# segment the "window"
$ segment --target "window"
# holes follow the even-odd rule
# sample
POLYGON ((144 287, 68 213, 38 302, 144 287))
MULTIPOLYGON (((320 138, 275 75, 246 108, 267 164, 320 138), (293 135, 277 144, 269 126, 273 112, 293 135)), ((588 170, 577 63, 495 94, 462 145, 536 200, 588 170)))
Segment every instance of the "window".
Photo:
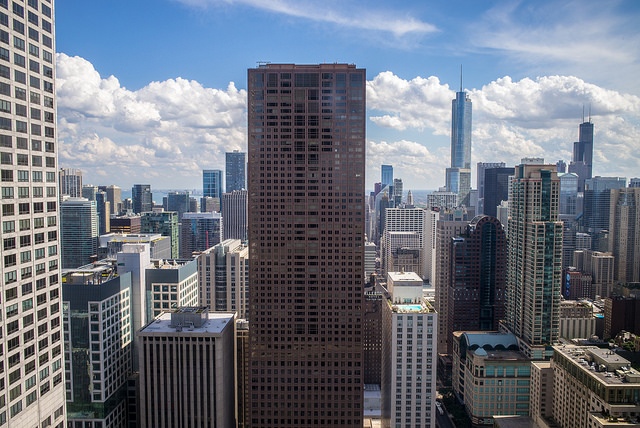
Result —
POLYGON ((0 59, 7 61, 9 61, 10 56, 9 51, 8 49, 0 47, 0 59))
POLYGON ((5 199, 12 199, 14 196, 14 188, 12 187, 2 187, 2 198, 5 199))
POLYGON ((14 204, 3 204, 2 207, 2 215, 5 216, 10 216, 15 215, 14 204))
POLYGON ((29 187, 18 187, 18 198, 28 198, 29 196, 29 187))
POLYGON ((0 147, 4 147, 11 148, 12 146, 12 137, 8 135, 0 135, 0 147))
MULTIPOLYGON (((45 50, 43 50, 42 53, 42 57, 44 60, 45 61, 49 63, 53 63, 53 57, 52 53, 45 50)), ((44 36, 43 37, 43 44, 47 45, 45 46, 50 46, 45 43, 45 38, 48 39, 50 39, 48 37, 44 36)))
POLYGON ((32 171, 32 181, 35 182, 42 182, 43 180, 43 178, 42 171, 32 171))
POLYGON ((14 64, 21 67, 25 67, 25 58, 24 56, 17 53, 14 53, 14 64))
POLYGON ((41 135, 41 125, 34 123, 32 123, 31 126, 31 134, 34 135, 41 135))
POLYGON ((41 202, 34 202, 33 205, 33 212, 36 213, 43 213, 44 211, 44 204, 41 202))
POLYGON ((19 206, 19 214, 29 214, 30 212, 30 204, 28 203, 20 203, 19 206))
POLYGON ((24 236, 20 236, 20 247, 30 246, 31 244, 31 237, 30 235, 26 235, 24 236))
POLYGON ((40 71, 40 65, 37 61, 31 60, 29 60, 29 70, 34 72, 39 73, 40 71))
POLYGON ((22 263, 23 263, 31 261, 31 252, 32 251, 28 250, 20 253, 21 264, 22 263))
POLYGON ((53 98, 49 97, 45 95, 44 98, 44 106, 49 108, 53 108, 53 98))
MULTIPOLYGON (((37 43, 39 40, 39 31, 31 27, 29 27, 28 30, 28 37, 32 40, 36 41, 37 43)), ((44 25, 44 20, 43 23, 44 25)))
POLYGON ((16 115, 22 116, 25 117, 27 116, 27 109, 26 105, 24 105, 16 103, 15 106, 16 115))
POLYGON ((55 226, 57 223, 57 217, 55 216, 51 216, 47 217, 47 225, 50 226, 55 226))
POLYGON ((11 254, 13 255, 8 255, 4 256, 4 265, 5 269, 7 267, 15 266, 17 262, 17 258, 15 254, 11 254))
POLYGON ((14 46, 15 48, 20 50, 25 51, 25 41, 22 39, 16 36, 15 35, 13 39, 14 41, 14 46))
MULTIPOLYGON (((25 89, 16 87, 14 92, 15 98, 22 100, 26 100, 26 91, 25 89)), ((25 129, 26 131, 26 126, 25 129)))
POLYGON ((11 103, 8 101, 4 100, 0 100, 0 111, 8 113, 11 113, 11 103))
MULTIPOLYGON (((0 117, 0 129, 9 130, 13 129, 12 128, 12 126, 11 119, 2 117, 0 117)), ((2 85, 1 82, 0 85, 2 85)))
MULTIPOLYGON (((53 168, 55 168, 55 158, 51 157, 46 157, 46 167, 53 168)), ((47 127, 46 129, 48 129, 47 127)))
POLYGON ((12 182, 13 180, 13 171, 11 170, 1 170, 0 173, 1 181, 6 182, 12 182))
POLYGON ((31 146, 32 151, 42 151, 42 142, 39 140, 32 140, 32 148, 31 146))
MULTIPOLYGON (((31 118, 33 119, 40 120, 41 118, 41 110, 37 108, 31 107, 30 112, 31 118)), ((33 102, 34 97, 34 93, 36 95, 38 99, 38 104, 39 102, 39 97, 38 93, 30 92, 30 98, 33 102)))
POLYGON ((11 237, 13 238, 5 238, 3 241, 3 246, 4 250, 8 250, 15 249, 16 247, 16 242, 15 238, 11 237))
POLYGON ((12 157, 12 153, 8 153, 2 152, 0 154, 0 163, 4 165, 11 165, 13 164, 12 157))
POLYGON ((29 43, 29 53, 30 55, 35 57, 39 57, 39 47, 33 44, 29 43))
POLYGON ((30 230, 30 219, 22 219, 20 220, 19 221, 19 230, 22 231, 26 230, 30 230))
POLYGON ((34 76, 30 76, 30 86, 34 88, 40 88, 40 79, 34 76))
POLYGON ((26 138, 22 137, 16 137, 17 144, 16 145, 18 149, 28 150, 28 141, 26 138))
POLYGON ((14 1, 12 7, 13 5, 13 13, 21 17, 24 17, 24 7, 20 5, 14 1))
MULTIPOLYGON (((18 181, 21 182, 28 182, 29 180, 29 172, 26 170, 18 170, 17 173, 18 181)), ((27 162, 25 163, 28 163, 28 158, 27 156, 27 162)), ((25 156, 27 155, 22 155, 25 156)))
POLYGON ((14 80, 19 83, 26 84, 26 74, 23 72, 18 70, 14 70, 14 80))
POLYGON ((43 188, 39 186, 37 187, 34 186, 33 189, 33 197, 35 198, 39 198, 43 197, 43 188))
MULTIPOLYGON (((23 133, 27 133, 27 123, 23 121, 17 120, 16 121, 16 131, 19 132, 23 133)), ((25 91, 25 95, 26 97, 26 93, 25 91)))

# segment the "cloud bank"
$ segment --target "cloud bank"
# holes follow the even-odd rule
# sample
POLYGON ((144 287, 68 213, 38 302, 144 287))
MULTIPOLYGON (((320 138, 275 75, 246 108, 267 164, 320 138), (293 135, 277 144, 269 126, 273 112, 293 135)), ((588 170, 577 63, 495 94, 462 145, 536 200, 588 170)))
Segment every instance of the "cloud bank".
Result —
MULTIPOLYGON (((116 183, 126 189, 134 183, 150 183, 156 188, 200 188, 202 168, 224 168, 224 153, 236 149, 246 151, 246 91, 237 89, 232 81, 225 89, 204 88, 200 83, 179 78, 150 83, 137 91, 126 90, 113 75, 103 79, 91 64, 83 58, 58 54, 57 85, 61 167, 79 168, 85 171, 85 183, 103 184, 116 183)), ((473 163, 502 161, 512 165, 527 156, 542 156, 550 163, 561 159, 570 160, 573 141, 577 140, 583 105, 590 106, 595 127, 594 174, 640 177, 640 98, 600 87, 573 76, 547 76, 516 81, 506 76, 467 92, 473 103, 473 163)), ((450 132, 451 104, 456 92, 436 77, 403 79, 390 72, 382 72, 367 83, 369 125, 367 160, 367 187, 379 180, 381 163, 393 163, 397 177, 403 178, 406 189, 434 189, 444 184, 444 169, 449 163, 448 137, 450 132)))

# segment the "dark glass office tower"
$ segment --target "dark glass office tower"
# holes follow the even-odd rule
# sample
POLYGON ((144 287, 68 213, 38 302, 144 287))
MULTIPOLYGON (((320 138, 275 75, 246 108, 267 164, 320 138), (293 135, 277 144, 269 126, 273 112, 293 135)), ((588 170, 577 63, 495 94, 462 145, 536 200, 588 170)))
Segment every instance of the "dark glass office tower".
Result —
POLYGON ((152 211, 153 205, 153 200, 152 196, 151 187, 149 184, 134 184, 132 188, 132 195, 133 213, 140 213, 152 211))
POLYGON ((230 193, 232 192, 246 189, 245 179, 246 171, 246 153, 237 151, 227 152, 225 155, 225 163, 226 193, 230 193))
POLYGON ((252 289, 250 294, 249 421, 251 427, 363 427, 363 272, 365 212, 365 70, 350 64, 295 65, 291 64, 265 64, 248 71, 248 141, 250 280, 252 289))

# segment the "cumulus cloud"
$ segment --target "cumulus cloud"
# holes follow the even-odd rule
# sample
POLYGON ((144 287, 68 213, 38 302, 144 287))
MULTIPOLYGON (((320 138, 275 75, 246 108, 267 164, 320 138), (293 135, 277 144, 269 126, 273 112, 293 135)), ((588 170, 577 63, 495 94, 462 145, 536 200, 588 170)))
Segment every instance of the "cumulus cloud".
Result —
POLYGON ((179 78, 160 82, 153 82, 137 91, 130 91, 120 85, 118 79, 112 76, 103 79, 90 63, 83 58, 57 54, 57 93, 59 117, 60 165, 78 167, 98 176, 113 176, 126 183, 150 181, 154 177, 157 184, 169 188, 175 186, 182 187, 198 183, 201 169, 223 166, 225 152, 246 147, 246 91, 238 90, 232 82, 225 90, 206 88, 197 82, 179 78))
MULTIPOLYGON (((573 141, 577 140, 583 105, 591 110, 596 133, 594 173, 602 175, 639 176, 637 166, 640 162, 640 98, 600 87, 573 76, 546 76, 533 79, 527 78, 516 81, 507 76, 467 92, 473 103, 473 146, 472 163, 502 161, 514 165, 523 157, 544 157, 549 163, 561 159, 570 161, 573 141)), ((426 146, 433 140, 432 135, 449 135, 451 119, 451 99, 455 97, 455 92, 434 77, 405 80, 389 72, 378 74, 368 85, 368 106, 376 112, 369 117, 378 127, 387 127, 398 131, 421 130, 426 146)), ((439 169, 442 177, 438 182, 444 182, 444 169, 449 163, 448 151, 433 151, 440 158, 432 164, 439 169)), ((389 156, 385 162, 395 162, 389 156)))
POLYGON ((218 6, 241 5, 287 16, 332 24, 343 27, 374 31, 380 31, 390 33, 397 37, 401 37, 410 34, 423 34, 438 31, 435 26, 411 16, 401 16, 390 10, 381 11, 357 5, 342 1, 326 1, 322 2, 281 0, 178 0, 187 5, 205 8, 211 6, 218 6))
MULTIPOLYGON (((158 188, 199 188, 202 168, 224 168, 224 152, 236 150, 246 151, 246 91, 237 89, 232 82, 224 89, 207 88, 196 82, 179 78, 151 83, 137 91, 126 90, 114 76, 103 78, 85 59, 59 54, 57 84, 61 166, 84 169, 88 181, 115 182, 126 188, 133 183, 149 182, 158 188)), ((523 157, 540 156, 553 163, 559 159, 570 160, 573 141, 577 140, 583 105, 590 106, 595 127, 594 173, 599 175, 640 176, 636 166, 640 164, 640 97, 603 88, 572 76, 548 76, 515 80, 507 76, 467 92, 473 103, 473 143, 472 163, 503 161, 513 166, 523 157)), ((390 72, 382 72, 368 82, 367 91, 370 124, 367 157, 368 186, 379 180, 381 163, 392 163, 408 189, 436 189, 444 183, 444 169, 450 164, 448 141, 451 117, 451 100, 456 93, 436 77, 403 79, 390 72)))

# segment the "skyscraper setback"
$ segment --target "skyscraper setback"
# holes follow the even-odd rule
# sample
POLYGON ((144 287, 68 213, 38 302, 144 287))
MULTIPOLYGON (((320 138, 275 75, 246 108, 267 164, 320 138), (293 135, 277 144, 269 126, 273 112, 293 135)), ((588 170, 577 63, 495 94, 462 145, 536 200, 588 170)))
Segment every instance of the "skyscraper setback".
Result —
POLYGON ((13 427, 60 426, 65 424, 64 350, 62 344, 62 313, 58 221, 58 185, 55 86, 54 13, 52 0, 43 0, 39 2, 1 2, 1 12, 0 83, 0 98, 3 108, 0 114, 0 140, 2 188, 2 246, 0 250, 3 261, 0 291, 2 296, 0 330, 4 342, 0 383, 3 387, 0 423, 13 427))
POLYGON ((471 187, 471 144, 472 122, 472 103, 466 92, 462 89, 462 76, 460 91, 456 92, 456 98, 452 100, 451 150, 451 167, 446 169, 446 187, 448 191, 458 194, 458 205, 462 205, 469 206, 469 195, 471 187))
POLYGON ((300 427, 323 426, 361 427, 363 414, 363 354, 362 329, 364 233, 365 113, 365 70, 350 64, 295 65, 291 64, 265 64, 248 70, 249 204, 250 282, 252 287, 249 312, 251 318, 249 376, 249 420, 251 427, 300 427))

